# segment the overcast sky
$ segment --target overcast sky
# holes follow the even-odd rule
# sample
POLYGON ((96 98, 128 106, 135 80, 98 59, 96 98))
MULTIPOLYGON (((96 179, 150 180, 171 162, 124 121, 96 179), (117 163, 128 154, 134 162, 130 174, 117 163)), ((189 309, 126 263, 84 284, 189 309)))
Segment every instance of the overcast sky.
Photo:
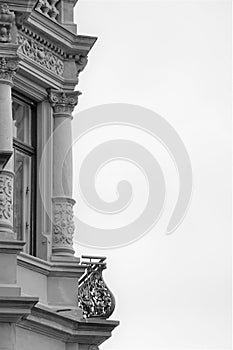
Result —
MULTIPOLYGON (((184 221, 174 233, 168 236, 164 233, 177 193, 177 176, 169 159, 169 155, 165 156, 147 135, 143 134, 140 140, 144 147, 149 147, 165 168, 165 173, 168 189, 167 206, 157 225, 144 237, 132 244, 113 250, 91 249, 76 245, 77 255, 86 254, 107 256, 108 268, 104 273, 105 279, 116 297, 117 304, 112 319, 120 320, 121 324, 113 333, 113 337, 101 346, 102 350, 143 350, 195 348, 202 349, 216 348, 220 349, 231 348, 231 253, 230 206, 231 156, 230 152, 231 98, 231 1, 165 1, 100 1, 79 0, 75 11, 80 34, 96 35, 98 39, 89 56, 89 62, 85 70, 80 76, 79 88, 83 94, 76 112, 97 105, 115 102, 136 104, 153 110, 167 120, 180 135, 188 151, 192 163, 194 182, 192 202, 184 221)), ((80 154, 92 146, 94 141, 100 143, 112 133, 112 139, 120 131, 113 128, 105 130, 79 145, 80 154)), ((114 162, 112 172, 101 173, 105 180, 99 180, 99 191, 106 200, 114 194, 109 189, 117 166, 114 162)), ((74 196, 77 201, 76 212, 80 209, 77 182, 79 156, 75 147, 74 162, 74 196)), ((139 142, 139 136, 134 130, 121 129, 123 135, 139 142)), ((118 169, 124 169, 128 177, 134 170, 119 162, 118 169)), ((80 121, 75 117, 73 121, 74 136, 80 121)), ((136 174, 140 189, 145 187, 142 179, 136 174)), ((144 191, 136 195, 143 198, 137 206, 142 206, 144 191)), ((119 224, 124 224, 125 217, 119 224)), ((133 210, 137 211, 136 204, 133 210)))

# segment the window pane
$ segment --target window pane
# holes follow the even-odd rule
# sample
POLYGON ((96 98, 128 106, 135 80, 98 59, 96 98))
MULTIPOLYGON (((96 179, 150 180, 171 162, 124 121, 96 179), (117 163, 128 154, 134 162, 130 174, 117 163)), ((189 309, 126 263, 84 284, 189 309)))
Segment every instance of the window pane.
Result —
POLYGON ((27 144, 31 145, 31 109, 29 105, 25 104, 22 102, 15 99, 14 98, 12 107, 13 121, 13 136, 19 140, 22 141, 27 144))
POLYGON ((30 187, 31 169, 31 157, 28 156, 17 150, 14 150, 14 169, 15 173, 14 188, 14 228, 17 234, 17 238, 21 240, 25 240, 27 243, 25 247, 25 251, 29 253, 30 247, 30 201, 31 191, 30 187))

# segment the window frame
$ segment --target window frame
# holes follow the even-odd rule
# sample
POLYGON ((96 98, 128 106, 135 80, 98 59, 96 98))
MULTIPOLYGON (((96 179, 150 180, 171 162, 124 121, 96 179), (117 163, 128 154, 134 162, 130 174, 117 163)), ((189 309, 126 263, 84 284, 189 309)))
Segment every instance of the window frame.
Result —
MULTIPOLYGON (((28 144, 14 137, 13 138, 13 149, 29 157, 31 162, 30 169, 30 177, 31 177, 29 185, 30 193, 29 206, 29 210, 27 214, 26 209, 24 206, 24 218, 28 214, 30 218, 29 237, 29 244, 27 253, 31 255, 36 256, 36 241, 37 243, 36 234, 36 220, 37 182, 37 119, 37 104, 31 100, 27 97, 13 90, 12 91, 12 101, 20 102, 30 107, 31 114, 30 137, 31 141, 31 145, 28 144)), ((23 227, 23 238, 25 235, 26 227, 23 227)))

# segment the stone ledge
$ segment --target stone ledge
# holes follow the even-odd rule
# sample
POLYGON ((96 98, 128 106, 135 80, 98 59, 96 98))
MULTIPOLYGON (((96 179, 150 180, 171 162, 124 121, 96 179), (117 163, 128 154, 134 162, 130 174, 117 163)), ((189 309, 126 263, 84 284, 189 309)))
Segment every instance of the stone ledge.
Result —
MULTIPOLYGON (((72 260, 67 260, 67 257, 54 257, 52 262, 48 262, 39 258, 21 252, 17 258, 17 265, 33 271, 47 276, 54 277, 73 277, 78 279, 82 276, 85 271, 86 267, 83 265, 79 264, 79 258, 75 258, 74 256, 72 260)), ((1 244, 0 247, 1 250, 1 244)))
POLYGON ((81 320, 75 320, 72 316, 59 314, 40 304, 39 304, 33 308, 31 314, 25 319, 20 320, 16 325, 20 327, 46 336, 54 338, 63 342, 77 343, 82 344, 90 344, 99 345, 109 338, 114 328, 119 325, 119 321, 110 321, 97 319, 81 320))
POLYGON ((22 317, 24 317, 28 316, 31 312, 32 307, 38 302, 38 298, 34 297, 30 297, 20 296, 17 297, 13 296, 14 297, 8 296, 0 296, 0 322, 14 323, 19 321, 22 317))
POLYGON ((52 264, 48 262, 33 256, 28 254, 24 253, 21 252, 18 256, 17 258, 17 262, 18 266, 24 267, 26 269, 31 270, 40 274, 48 276, 50 272, 52 264))

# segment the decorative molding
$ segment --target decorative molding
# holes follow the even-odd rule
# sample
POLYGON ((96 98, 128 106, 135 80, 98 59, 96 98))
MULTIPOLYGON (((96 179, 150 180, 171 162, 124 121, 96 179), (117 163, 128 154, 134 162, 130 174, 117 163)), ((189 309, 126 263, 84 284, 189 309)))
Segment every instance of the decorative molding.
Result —
POLYGON ((53 242, 52 249, 53 255, 74 255, 73 244, 73 237, 75 228, 73 218, 73 207, 76 201, 71 198, 65 197, 53 197, 53 242))
POLYGON ((0 42, 4 43, 8 43, 11 42, 11 37, 10 30, 14 21, 15 17, 14 12, 11 12, 8 5, 5 3, 0 3, 0 42))
POLYGON ((17 254, 18 254, 22 251, 24 246, 26 242, 25 242, 21 240, 20 241, 15 239, 11 239, 9 240, 1 240, 0 243, 0 253, 17 254))
POLYGON ((44 46, 47 49, 52 50, 52 52, 56 54, 58 57, 62 58, 66 58, 67 56, 67 52, 66 52, 60 47, 53 42, 53 40, 50 40, 46 37, 42 35, 40 34, 42 33, 37 33, 35 29, 32 30, 32 29, 23 25, 20 32, 21 35, 29 39, 31 38, 39 44, 44 46))
POLYGON ((12 87, 13 85, 13 80, 15 75, 18 68, 19 61, 19 57, 17 56, 14 57, 0 56, 0 83, 6 83, 11 85, 12 87))
POLYGON ((18 43, 20 44, 19 51, 29 58, 43 66, 45 68, 52 72, 60 77, 63 77, 64 71, 64 65, 63 61, 56 56, 56 55, 46 48, 41 44, 34 40, 34 39, 26 37, 19 33, 18 38, 18 43))
POLYGON ((9 172, 10 171, 1 170, 0 173, 0 231, 3 229, 13 230, 13 178, 14 177, 13 173, 9 172))
POLYGON ((77 91, 68 91, 56 90, 50 89, 49 91, 48 89, 49 96, 49 100, 54 111, 54 117, 68 115, 66 116, 71 118, 71 115, 75 106, 76 106, 78 102, 78 98, 81 94, 81 92, 77 91))
POLYGON ((114 310, 115 306, 115 299, 112 293, 108 288, 104 280, 102 275, 102 271, 106 268, 106 264, 102 262, 106 259, 102 257, 99 263, 94 263, 90 262, 87 266, 86 275, 80 280, 78 288, 78 306, 83 310, 84 318, 101 318, 106 319, 110 317, 114 310))

